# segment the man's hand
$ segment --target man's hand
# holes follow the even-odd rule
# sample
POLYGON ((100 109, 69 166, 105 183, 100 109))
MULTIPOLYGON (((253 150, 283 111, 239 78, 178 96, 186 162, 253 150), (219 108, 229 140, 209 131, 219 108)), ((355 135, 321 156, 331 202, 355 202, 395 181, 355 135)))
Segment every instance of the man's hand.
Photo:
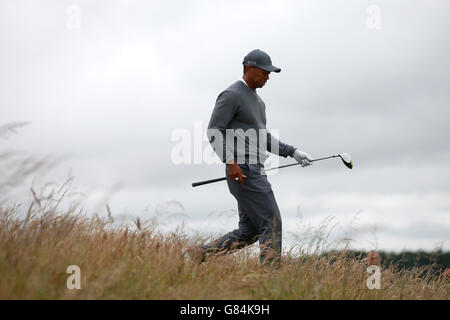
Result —
POLYGON ((293 156, 301 165, 303 167, 307 166, 312 165, 312 160, 311 156, 304 152, 297 149, 294 153, 293 156))
POLYGON ((229 176, 233 181, 238 182, 241 184, 244 184, 244 178, 246 178, 247 177, 243 174, 242 170, 235 160, 234 159, 232 163, 228 163, 227 165, 229 176))

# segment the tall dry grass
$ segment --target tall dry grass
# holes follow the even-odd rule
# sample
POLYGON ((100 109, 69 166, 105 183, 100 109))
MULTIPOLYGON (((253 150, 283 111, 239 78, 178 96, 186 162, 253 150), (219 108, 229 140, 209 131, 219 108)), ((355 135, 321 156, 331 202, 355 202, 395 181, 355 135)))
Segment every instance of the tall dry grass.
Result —
POLYGON ((315 254, 299 255, 292 250, 283 254, 281 268, 262 267, 252 250, 247 249, 231 255, 215 257, 202 264, 193 263, 184 254, 185 248, 203 239, 189 239, 181 228, 169 234, 162 234, 155 225, 137 220, 135 226, 114 223, 112 217, 103 219, 93 216, 87 216, 76 206, 61 212, 58 208, 58 200, 65 191, 61 189, 52 196, 42 199, 36 194, 25 216, 18 214, 18 207, 0 208, 0 299, 7 299, 449 299, 450 279, 425 268, 410 270, 396 270, 394 265, 381 271, 381 290, 369 290, 366 285, 366 264, 363 257, 355 259, 346 255, 344 251, 333 256, 323 257, 315 254), (69 265, 78 265, 81 271, 81 290, 69 290, 65 284, 69 276, 65 271, 69 265))
MULTIPOLYGON (((5 193, 0 193, 0 299, 449 299, 450 285, 449 278, 433 272, 431 268, 418 268, 411 270, 397 270, 394 265, 382 270, 380 290, 369 290, 366 285, 366 263, 362 256, 356 259, 347 255, 345 250, 335 255, 321 256, 319 249, 326 248, 326 231, 321 226, 316 234, 311 233, 306 243, 283 253, 281 268, 261 267, 253 249, 248 248, 231 255, 215 257, 202 264, 195 264, 184 255, 187 247, 203 242, 205 237, 191 238, 186 235, 182 227, 171 233, 162 233, 153 219, 142 223, 138 218, 133 226, 116 223, 110 213, 106 219, 87 213, 76 203, 63 203, 70 190, 70 184, 64 184, 43 193, 31 189, 31 200, 25 208, 22 204, 6 205, 5 193), (69 275, 66 271, 69 265, 78 265, 81 271, 81 289, 69 290, 66 285, 69 275)), ((9 175, 15 183, 34 171, 21 172, 20 165, 9 175)), ((0 187, 7 188, 9 181, 2 180, 0 187)), ((13 130, 13 126, 4 128, 5 132, 13 130)), ((5 160, 8 154, 2 153, 5 160)))

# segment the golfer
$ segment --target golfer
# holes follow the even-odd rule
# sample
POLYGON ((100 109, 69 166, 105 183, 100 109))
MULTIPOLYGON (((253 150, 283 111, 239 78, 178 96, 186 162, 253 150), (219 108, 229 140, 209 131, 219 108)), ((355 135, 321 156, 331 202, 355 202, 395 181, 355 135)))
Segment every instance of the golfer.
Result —
POLYGON ((295 158, 303 167, 312 164, 312 159, 308 154, 278 140, 269 134, 266 128, 266 121, 265 104, 256 91, 257 88, 262 88, 268 80, 271 72, 279 73, 281 69, 272 65, 271 59, 267 53, 257 49, 248 53, 243 60, 244 70, 243 78, 232 84, 218 96, 208 127, 208 134, 209 140, 219 158, 226 164, 225 169, 229 191, 237 199, 239 216, 239 228, 200 248, 198 256, 202 262, 209 255, 228 252, 242 248, 259 240, 260 248, 260 255, 259 262, 263 264, 280 263, 282 236, 282 223, 279 209, 270 184, 264 171, 264 163, 267 158, 267 151, 285 157, 289 156, 295 158), (218 146, 215 133, 219 132, 221 141, 218 146), (244 147, 234 148, 235 141, 244 147), (230 131, 235 133, 232 140, 228 134, 230 131), (252 135, 247 132, 256 133, 252 135))

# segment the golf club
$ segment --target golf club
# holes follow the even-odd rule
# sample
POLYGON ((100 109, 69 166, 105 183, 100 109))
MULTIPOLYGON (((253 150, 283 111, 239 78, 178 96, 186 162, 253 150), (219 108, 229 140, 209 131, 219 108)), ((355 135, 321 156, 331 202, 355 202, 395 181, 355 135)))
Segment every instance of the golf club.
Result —
MULTIPOLYGON (((315 159, 312 160, 312 162, 338 157, 340 157, 343 162, 345 166, 352 170, 353 166, 353 162, 351 157, 350 154, 346 153, 343 153, 339 154, 326 157, 315 159)), ((216 182, 226 180, 226 177, 223 177, 219 178, 208 180, 192 183, 192 187, 194 187, 202 185, 216 182)), ((284 165, 279 167, 271 168, 264 171, 267 171, 284 168, 297 165, 301 164, 297 162, 292 164, 284 165)))

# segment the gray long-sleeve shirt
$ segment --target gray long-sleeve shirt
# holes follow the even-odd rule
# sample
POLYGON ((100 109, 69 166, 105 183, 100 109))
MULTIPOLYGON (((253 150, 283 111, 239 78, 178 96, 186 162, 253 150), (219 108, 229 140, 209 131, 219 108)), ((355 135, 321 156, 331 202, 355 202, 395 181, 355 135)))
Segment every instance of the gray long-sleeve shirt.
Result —
POLYGON ((234 159, 239 163, 264 163, 268 156, 266 151, 285 157, 293 155, 295 148, 278 140, 269 133, 266 128, 266 121, 265 104, 255 91, 251 89, 242 81, 237 81, 231 85, 225 90, 219 94, 208 127, 208 138, 215 152, 224 163, 228 163, 234 159))

